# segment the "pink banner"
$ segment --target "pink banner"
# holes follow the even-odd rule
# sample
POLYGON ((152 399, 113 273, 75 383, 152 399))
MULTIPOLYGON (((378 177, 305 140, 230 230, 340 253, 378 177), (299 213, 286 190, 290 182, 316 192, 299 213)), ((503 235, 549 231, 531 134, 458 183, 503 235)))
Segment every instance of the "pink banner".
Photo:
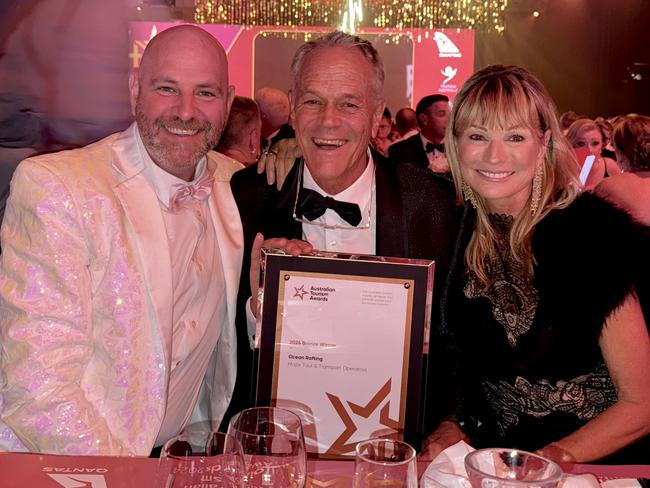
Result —
MULTIPOLYGON (((16 453, 0 453, 0 488, 9 487, 49 488, 74 487, 105 488, 139 488, 156 486, 158 470, 158 459, 78 456, 62 456, 16 453)), ((307 468, 308 472, 306 488, 327 487, 351 488, 354 469, 354 461, 319 461, 309 460, 307 468)), ((592 473, 600 480, 650 478, 650 466, 632 466, 563 465, 564 472, 572 474, 592 473)), ((418 470, 421 474, 427 468, 427 463, 418 463, 418 470)))

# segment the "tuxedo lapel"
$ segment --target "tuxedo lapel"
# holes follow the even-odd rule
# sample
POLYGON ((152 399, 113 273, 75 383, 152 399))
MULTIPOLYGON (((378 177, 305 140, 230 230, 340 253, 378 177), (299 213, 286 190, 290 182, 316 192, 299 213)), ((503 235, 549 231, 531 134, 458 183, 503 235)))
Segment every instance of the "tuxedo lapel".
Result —
POLYGON ((172 283, 170 254, 165 227, 157 196, 142 174, 144 164, 139 154, 136 140, 133 134, 135 124, 113 143, 113 158, 112 165, 116 175, 115 195, 124 209, 123 214, 134 231, 128 233, 131 244, 136 250, 145 278, 153 307, 165 347, 165 353, 167 361, 171 353, 172 309, 172 283))
POLYGON ((373 157, 376 162, 375 180, 376 188, 376 254, 382 256, 404 257, 407 253, 408 247, 407 234, 398 177, 396 173, 394 164, 373 151, 373 157))
POLYGON ((412 149, 414 156, 414 160, 420 165, 427 167, 429 166, 429 160, 426 152, 422 143, 422 140, 419 134, 417 134, 411 138, 412 149))
POLYGON ((276 205, 268 209, 269 213, 262 224, 265 237, 283 237, 297 239, 302 239, 302 224, 293 219, 293 213, 296 200, 296 195, 300 188, 299 165, 304 164, 301 159, 294 164, 281 189, 277 194, 276 205))

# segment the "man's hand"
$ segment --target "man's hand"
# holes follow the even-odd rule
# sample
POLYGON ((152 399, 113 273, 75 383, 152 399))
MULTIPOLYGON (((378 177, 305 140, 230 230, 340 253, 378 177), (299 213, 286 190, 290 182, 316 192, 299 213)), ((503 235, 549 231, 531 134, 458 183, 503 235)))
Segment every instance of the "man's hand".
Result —
POLYGON ((465 433, 461 430, 459 426, 455 421, 445 420, 427 437, 423 443, 423 448, 422 452, 419 456, 419 460, 424 461, 431 461, 441 452, 448 447, 462 440, 469 443, 469 439, 465 433))
POLYGON ((257 165, 257 170, 258 174, 265 172, 268 184, 271 185, 275 182, 278 190, 280 190, 296 159, 302 155, 300 148, 294 138, 289 139, 283 139, 274 144, 268 151, 263 151, 257 165))
POLYGON ((259 279, 262 247, 280 249, 293 256, 297 256, 311 252, 313 250, 313 246, 307 242, 297 239, 273 238, 265 240, 261 233, 257 233, 252 246, 251 255, 250 279, 251 297, 251 310, 254 316, 257 317, 258 303, 259 279))

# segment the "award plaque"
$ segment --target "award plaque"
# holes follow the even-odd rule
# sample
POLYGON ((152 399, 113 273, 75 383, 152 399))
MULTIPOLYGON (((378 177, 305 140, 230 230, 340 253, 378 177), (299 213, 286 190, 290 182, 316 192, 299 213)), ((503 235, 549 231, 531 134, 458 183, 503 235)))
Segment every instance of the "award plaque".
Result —
POLYGON ((265 248, 262 255, 261 311, 258 315, 256 341, 259 348, 257 403, 290 409, 302 417, 307 451, 323 459, 353 456, 356 443, 372 437, 386 436, 415 443, 421 417, 423 354, 427 347, 434 265, 433 261, 318 252, 296 257, 265 248))

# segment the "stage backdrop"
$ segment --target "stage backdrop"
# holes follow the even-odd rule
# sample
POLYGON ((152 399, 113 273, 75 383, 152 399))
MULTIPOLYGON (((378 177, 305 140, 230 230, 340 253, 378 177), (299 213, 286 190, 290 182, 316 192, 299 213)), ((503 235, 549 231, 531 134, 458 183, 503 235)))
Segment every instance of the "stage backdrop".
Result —
MULTIPOLYGON (((397 31, 378 29, 365 29, 357 33, 362 37, 372 42, 384 60, 386 73, 385 94, 387 105, 393 113, 403 106, 413 106, 424 96, 436 93, 443 93, 453 99, 463 83, 473 72, 474 56, 474 31, 467 29, 411 30, 397 31)), ((216 24, 200 24, 201 28, 212 34, 225 47, 229 61, 229 75, 238 95, 252 96, 258 88, 269 86, 288 91, 291 85, 290 62, 298 46, 303 43, 305 32, 315 37, 331 30, 327 28, 284 29, 276 27, 246 27, 216 24)), ((131 40, 131 51, 129 55, 133 68, 137 69, 143 51, 149 39, 158 32, 177 24, 173 23, 133 22, 130 26, 131 40)))

